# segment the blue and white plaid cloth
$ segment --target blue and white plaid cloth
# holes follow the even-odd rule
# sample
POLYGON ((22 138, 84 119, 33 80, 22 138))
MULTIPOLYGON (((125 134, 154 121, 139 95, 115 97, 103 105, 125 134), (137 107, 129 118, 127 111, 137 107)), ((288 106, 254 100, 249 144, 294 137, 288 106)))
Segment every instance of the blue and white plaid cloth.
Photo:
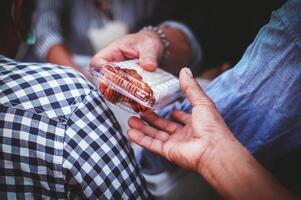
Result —
POLYGON ((87 199, 145 199, 149 197, 144 180, 139 173, 132 151, 124 136, 120 132, 120 128, 114 116, 108 108, 99 94, 83 77, 70 69, 48 64, 29 64, 19 63, 4 57, 0 55, 0 199, 36 199, 47 198, 64 199, 77 197, 87 199))

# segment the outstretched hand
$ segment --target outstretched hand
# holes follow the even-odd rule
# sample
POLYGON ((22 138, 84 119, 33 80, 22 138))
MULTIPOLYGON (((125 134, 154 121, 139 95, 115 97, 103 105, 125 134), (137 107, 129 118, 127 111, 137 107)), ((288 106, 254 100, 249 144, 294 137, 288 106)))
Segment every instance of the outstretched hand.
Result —
POLYGON ((215 150, 215 147, 225 140, 234 140, 233 135, 224 122, 222 118, 216 109, 214 103, 212 102, 193 78, 191 71, 187 68, 183 68, 180 73, 180 84, 181 88, 185 93, 193 107, 191 115, 178 110, 172 112, 172 117, 176 122, 161 118, 153 112, 146 112, 141 118, 149 124, 147 124, 137 117, 130 118, 129 123, 131 128, 129 131, 129 137, 132 141, 145 148, 166 158, 170 161, 174 162, 185 168, 196 171, 201 167, 204 157, 210 157, 215 150))
POLYGON ((215 107, 214 103, 212 102, 193 78, 191 72, 188 68, 183 68, 180 73, 180 86, 188 98, 192 106, 192 114, 190 115, 181 111, 173 111, 172 116, 177 122, 173 122, 162 118, 152 112, 145 113, 142 118, 147 124, 140 119, 134 117, 129 119, 129 124, 131 128, 129 131, 129 138, 134 142, 141 146, 162 156, 186 169, 192 170, 203 176, 212 187, 225 199, 297 199, 288 191, 262 166, 257 161, 234 137, 215 107))

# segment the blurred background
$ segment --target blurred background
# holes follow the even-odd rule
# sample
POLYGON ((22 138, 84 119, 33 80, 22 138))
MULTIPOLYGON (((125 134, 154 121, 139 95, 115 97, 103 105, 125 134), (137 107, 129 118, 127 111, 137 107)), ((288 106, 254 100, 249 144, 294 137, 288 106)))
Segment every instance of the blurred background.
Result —
POLYGON ((128 33, 133 33, 138 31, 143 27, 149 25, 158 25, 167 20, 171 20, 183 23, 189 27, 195 35, 202 49, 202 62, 198 69, 194 71, 195 76, 202 76, 209 80, 213 78, 218 74, 232 66, 236 63, 261 27, 268 22, 272 11, 280 7, 286 1, 282 0, 276 0, 270 1, 266 0, 240 1, 222 1, 212 0, 208 1, 186 0, 95 0, 67 0, 63 1, 55 0, 37 0, 35 8, 34 21, 32 25, 33 38, 32 45, 18 58, 27 61, 48 62, 72 66, 79 69, 79 67, 86 68, 89 64, 90 58, 97 52, 113 40, 122 36, 128 33))
MULTIPOLYGON (((36 0, 35 10, 31 33, 26 44, 22 45, 16 58, 21 61, 32 62, 46 62, 73 67, 73 68, 89 78, 87 70, 92 56, 112 41, 129 33, 133 33, 148 25, 156 26, 167 20, 177 21, 186 25, 192 30, 202 50, 202 58, 200 64, 193 73, 200 83, 204 87, 217 76, 235 65, 262 26, 267 23, 273 10, 277 9, 286 1, 282 0, 224 1, 209 0, 116 0, 36 0)), ((172 167, 170 171, 164 171, 165 164, 160 161, 156 163, 148 163, 144 160, 144 165, 155 165, 158 170, 152 173, 144 174, 151 192, 159 199, 196 199, 201 196, 205 199, 214 199, 218 197, 203 180, 194 174, 172 167)), ((110 105, 121 125, 123 133, 127 134, 127 118, 133 115, 113 105, 110 105)), ((140 147, 133 146, 137 159, 141 153, 140 147)), ((285 179, 280 173, 279 178, 285 179)), ((281 169, 281 160, 278 165, 281 169)))

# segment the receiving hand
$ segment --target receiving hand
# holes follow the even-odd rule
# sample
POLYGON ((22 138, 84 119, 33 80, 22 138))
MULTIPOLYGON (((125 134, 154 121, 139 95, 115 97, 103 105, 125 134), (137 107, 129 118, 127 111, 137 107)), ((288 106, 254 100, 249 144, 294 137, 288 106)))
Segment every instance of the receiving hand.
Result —
POLYGON ((142 67, 149 71, 153 71, 157 68, 157 64, 160 60, 162 56, 163 52, 163 46, 158 35, 152 31, 145 30, 134 34, 130 34, 112 42, 106 47, 102 50, 97 53, 92 59, 90 66, 95 67, 100 64, 111 62, 123 61, 128 59, 132 59, 139 58, 139 62, 142 67))
POLYGON ((142 119, 146 121, 149 125, 145 123, 140 119, 136 117, 130 118, 129 123, 131 128, 128 133, 131 140, 141 146, 153 152, 161 155, 170 161, 174 162, 183 167, 192 170, 197 171, 201 166, 205 157, 207 158, 213 155, 217 146, 225 141, 230 141, 235 139, 212 102, 193 78, 191 72, 188 68, 183 68, 180 73, 180 84, 181 88, 185 93, 189 100, 193 108, 192 111, 192 116, 182 111, 173 111, 172 116, 177 122, 174 122, 161 118, 153 112, 148 112, 142 115, 142 119))

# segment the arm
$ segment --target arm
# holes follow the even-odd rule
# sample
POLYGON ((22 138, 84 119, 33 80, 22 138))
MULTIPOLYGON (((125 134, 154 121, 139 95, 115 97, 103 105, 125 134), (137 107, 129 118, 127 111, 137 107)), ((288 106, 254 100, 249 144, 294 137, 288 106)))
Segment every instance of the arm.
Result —
POLYGON ((192 77, 192 73, 189 70, 185 69, 180 72, 180 84, 182 89, 188 98, 193 108, 191 115, 187 114, 182 111, 174 111, 172 116, 178 123, 169 121, 159 117, 153 113, 146 113, 142 117, 149 125, 145 124, 141 119, 135 118, 130 119, 129 124, 132 128, 129 132, 129 138, 136 143, 149 150, 159 154, 185 168, 195 171, 205 178, 220 194, 223 197, 227 199, 293 199, 295 198, 268 173, 250 154, 235 138, 217 111, 212 101, 210 100, 192 77))
POLYGON ((223 143, 219 143, 219 147, 212 154, 207 157, 204 155, 202 163, 197 170, 198 174, 204 177, 213 188, 225 199, 296 199, 265 169, 259 163, 237 140, 234 140, 223 143))
POLYGON ((47 55, 47 60, 48 62, 60 65, 68 66, 76 70, 81 73, 92 83, 94 82, 93 77, 79 66, 75 64, 69 52, 64 45, 60 44, 56 44, 58 45, 55 45, 51 48, 50 49, 47 55))
POLYGON ((192 60, 192 49, 186 36, 181 30, 167 26, 162 28, 163 31, 166 35, 170 43, 170 48, 169 46, 170 54, 168 60, 166 64, 166 69, 170 72, 177 75, 179 74, 180 70, 183 66, 187 66, 189 65, 191 60, 192 60))
MULTIPOLYGON (((171 41, 171 45, 176 46, 175 48, 182 51, 183 52, 175 52, 172 48, 170 58, 172 60, 174 60, 174 63, 168 65, 168 69, 171 69, 175 67, 180 67, 181 68, 185 66, 189 67, 192 71, 194 74, 199 72, 201 66, 203 61, 203 54, 201 46, 194 32, 192 32, 191 27, 186 24, 181 23, 174 21, 165 21, 159 26, 163 28, 166 27, 176 30, 181 31, 183 39, 179 41, 173 41, 169 36, 167 32, 167 36, 171 41), (186 59, 184 63, 182 62, 178 63, 175 59, 176 58, 180 58, 183 56, 185 60, 186 59), (180 55, 182 56, 177 56, 180 55)), ((178 76, 179 72, 179 70, 177 74, 178 76)))
POLYGON ((64 1, 56 0, 46 0, 44 1, 37 1, 37 7, 36 12, 34 16, 34 28, 35 34, 37 38, 37 43, 35 47, 35 52, 40 58, 44 59, 48 62, 56 64, 64 65, 69 66, 78 70, 79 68, 72 60, 71 54, 64 44, 64 39, 61 32, 61 22, 60 15, 63 8, 64 1))
MULTIPOLYGON (((152 71, 156 69, 163 55, 163 45, 157 33, 149 30, 145 30, 134 34, 130 34, 122 38, 116 40, 111 43, 105 48, 96 54, 93 58, 90 65, 93 67, 98 65, 102 63, 122 61, 128 59, 139 58, 140 64, 146 69, 152 71)), ((185 35, 181 30, 175 28, 169 27, 162 27, 162 30, 166 35, 170 43, 170 55, 167 64, 166 69, 171 72, 177 74, 182 67, 189 64, 190 59, 192 54, 191 48, 185 35)))
POLYGON ((50 48, 48 52, 46 57, 48 62, 53 63, 60 65, 62 65, 69 66, 78 70, 81 68, 77 66, 73 61, 71 57, 71 55, 67 48, 62 44, 56 44, 50 48))
MULTIPOLYGON (((225 72, 214 80, 205 90, 207 95, 212 99, 220 113, 235 136, 252 154, 256 154, 257 158, 266 163, 269 163, 282 156, 299 149, 301 145, 301 140, 295 139, 299 137, 299 131, 301 127, 301 103, 299 95, 301 79, 301 69, 296 66, 301 66, 300 42, 299 38, 301 38, 299 29, 301 22, 298 10, 301 10, 301 4, 295 1, 291 1, 280 9, 272 14, 271 21, 259 31, 254 41, 246 50, 240 61, 231 69, 225 72)), ((191 113, 191 105, 186 99, 185 102, 171 105, 161 113, 167 118, 173 109, 180 109, 191 113)), ((295 178, 289 175, 285 180, 292 180, 295 178)))
MULTIPOLYGON (((167 24, 163 26, 162 25, 161 29, 167 37, 170 44, 169 49, 170 54, 166 63, 165 69, 170 72, 177 75, 179 74, 180 70, 183 66, 188 66, 192 58, 192 50, 187 37, 181 30, 176 28, 170 27, 167 24)), ((159 40, 157 43, 160 44, 157 51, 153 47, 147 52, 139 52, 142 54, 139 58, 142 65, 147 67, 151 70, 156 67, 158 67, 158 64, 162 58, 163 52, 161 45, 160 39, 154 31, 146 30, 142 32, 150 35, 154 35, 153 38, 159 40), (157 58, 156 56, 157 53, 157 58)))

